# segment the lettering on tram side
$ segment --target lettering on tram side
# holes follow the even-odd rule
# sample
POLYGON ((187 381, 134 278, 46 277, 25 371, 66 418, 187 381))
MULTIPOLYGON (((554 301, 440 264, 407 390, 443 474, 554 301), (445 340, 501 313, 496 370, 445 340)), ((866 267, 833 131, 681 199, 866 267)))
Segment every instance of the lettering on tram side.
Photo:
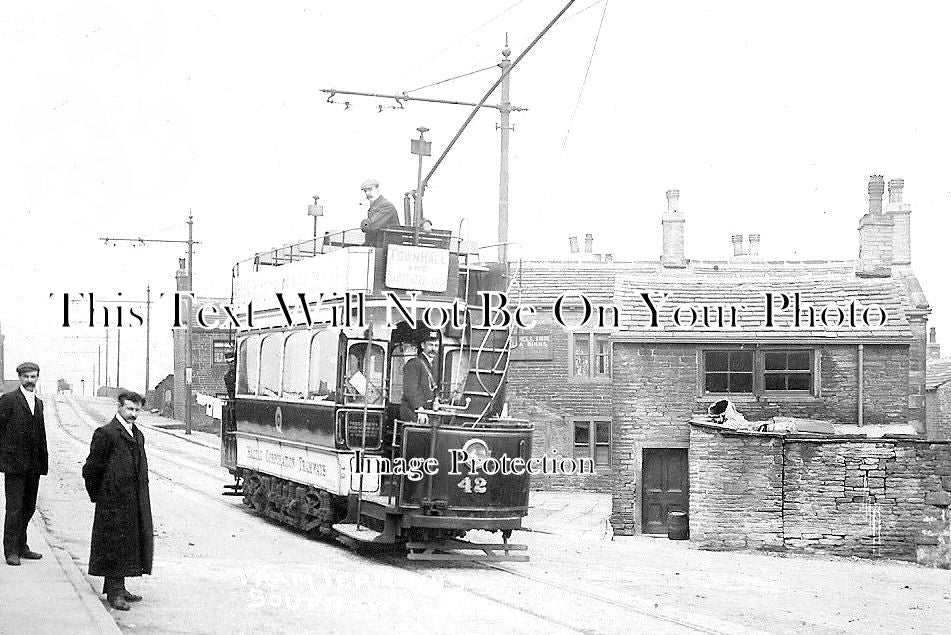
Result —
POLYGON ((326 466, 315 461, 307 460, 302 457, 298 457, 298 471, 309 474, 325 477, 327 476, 327 471, 326 466))

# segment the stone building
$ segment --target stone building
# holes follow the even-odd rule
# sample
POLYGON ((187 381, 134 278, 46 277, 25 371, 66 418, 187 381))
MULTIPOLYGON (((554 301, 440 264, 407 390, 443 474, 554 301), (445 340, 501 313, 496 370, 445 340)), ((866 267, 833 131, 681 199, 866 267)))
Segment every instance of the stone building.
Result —
POLYGON ((759 256, 759 235, 733 236, 734 258, 705 262, 688 259, 685 247, 685 219, 676 189, 667 193, 668 209, 662 216, 663 253, 657 261, 623 263, 594 255, 587 239, 585 252, 570 262, 523 262, 520 301, 537 306, 539 326, 517 335, 508 392, 513 414, 536 421, 535 451, 595 458, 596 475, 536 479, 535 486, 580 488, 613 492, 612 526, 617 534, 665 532, 668 511, 691 509, 691 419, 721 398, 728 398, 749 421, 763 422, 782 416, 813 419, 926 438, 932 435, 925 409, 926 333, 930 308, 911 267, 910 206, 902 200, 903 180, 892 179, 886 205, 884 178, 874 175, 869 182, 869 211, 859 220, 859 258, 847 261, 768 261, 759 256), (563 305, 565 322, 577 326, 584 311, 581 294, 591 303, 592 317, 580 328, 564 328, 551 315, 560 294, 575 291, 563 305))
POLYGON ((940 345, 937 343, 935 329, 931 327, 929 335, 926 388, 926 409, 929 432, 929 436, 936 439, 951 439, 951 358, 940 358, 940 345))
MULTIPOLYGON (((227 328, 205 328, 197 324, 195 314, 202 306, 209 305, 220 307, 230 300, 222 298, 199 298, 192 303, 193 326, 191 330, 192 382, 191 386, 192 402, 192 419, 194 428, 218 429, 218 423, 206 414, 206 408, 195 399, 213 398, 225 394, 223 379, 228 367, 225 357, 233 348, 233 333, 227 328)), ((172 410, 176 419, 183 420, 185 409, 186 355, 186 328, 174 328, 173 333, 173 367, 174 381, 172 410)), ((187 276, 184 260, 180 260, 179 269, 176 273, 177 291, 188 289, 187 276)), ((209 318, 208 323, 219 322, 224 313, 219 307, 215 320, 209 318)), ((185 303, 183 299, 183 312, 185 303)))

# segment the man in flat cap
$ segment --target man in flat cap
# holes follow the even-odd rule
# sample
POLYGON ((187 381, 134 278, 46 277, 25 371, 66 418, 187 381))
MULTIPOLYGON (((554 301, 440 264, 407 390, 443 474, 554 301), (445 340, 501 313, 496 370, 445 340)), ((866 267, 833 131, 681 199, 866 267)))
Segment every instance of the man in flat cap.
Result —
POLYGON ((403 391, 400 412, 400 419, 404 421, 413 422, 417 420, 416 410, 421 407, 432 407, 437 387, 435 376, 434 363, 439 347, 439 334, 435 331, 428 331, 424 340, 419 344, 417 356, 409 360, 405 365, 403 371, 403 391))
POLYGON ((398 214, 394 205, 379 193, 379 181, 373 179, 368 179, 360 186, 370 203, 367 213, 368 217, 362 221, 361 228, 366 234, 365 245, 383 247, 383 228, 400 226, 398 214))
POLYGON ((40 559, 42 555, 32 551, 27 544, 27 525, 34 514, 40 476, 48 473, 48 453, 42 402, 34 393, 39 374, 39 365, 27 361, 16 368, 21 385, 18 389, 0 396, 0 472, 4 473, 6 503, 3 542, 5 559, 8 565, 19 566, 22 558, 31 560, 40 559))

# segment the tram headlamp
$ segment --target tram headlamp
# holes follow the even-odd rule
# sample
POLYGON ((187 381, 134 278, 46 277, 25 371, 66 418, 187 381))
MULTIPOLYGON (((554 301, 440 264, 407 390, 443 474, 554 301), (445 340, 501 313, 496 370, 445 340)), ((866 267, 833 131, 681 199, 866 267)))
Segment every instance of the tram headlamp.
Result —
POLYGON ((477 467, 481 465, 483 461, 490 456, 490 451, 485 441, 477 438, 472 438, 463 445, 462 449, 466 454, 472 465, 477 467))

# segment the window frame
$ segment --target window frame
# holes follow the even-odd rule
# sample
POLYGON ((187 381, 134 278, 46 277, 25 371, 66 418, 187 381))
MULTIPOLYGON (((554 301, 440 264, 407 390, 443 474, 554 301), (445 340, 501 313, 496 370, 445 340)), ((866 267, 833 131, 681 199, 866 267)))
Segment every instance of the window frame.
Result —
POLYGON ((568 375, 571 380, 578 381, 608 381, 612 380, 613 347, 610 337, 610 332, 598 330, 574 330, 568 332, 568 375), (576 346, 575 339, 579 336, 587 336, 588 373, 584 374, 577 373, 575 365, 575 354, 576 346), (607 372, 603 373, 595 372, 598 356, 596 343, 599 338, 604 338, 607 346, 606 361, 607 372))
POLYGON ((233 347, 231 340, 225 339, 214 339, 212 342, 212 365, 227 365, 228 363, 225 357, 232 351, 233 347), (219 360, 219 352, 222 354, 219 360))
POLYGON ((698 350, 698 376, 697 395, 702 398, 717 397, 728 397, 738 399, 758 399, 763 397, 778 398, 816 398, 820 392, 819 380, 820 376, 819 362, 820 358, 820 347, 804 345, 727 345, 705 346, 698 350), (706 353, 724 351, 748 351, 753 353, 752 390, 748 392, 715 392, 706 390, 707 364, 706 353), (809 355, 808 371, 766 371, 765 357, 769 353, 802 353, 803 351, 809 355), (809 374, 809 388, 805 390, 790 390, 766 389, 766 375, 776 373, 809 374))
POLYGON ((612 466, 613 444, 613 419, 604 417, 572 418, 572 458, 590 458, 595 469, 599 468, 611 470, 612 466), (578 425, 588 425, 588 443, 580 446, 576 443, 578 425), (608 442, 604 443, 597 443, 597 432, 599 425, 606 425, 608 442), (607 446, 607 463, 597 463, 597 446, 607 446), (579 447, 587 449, 583 453, 579 453, 579 447))

